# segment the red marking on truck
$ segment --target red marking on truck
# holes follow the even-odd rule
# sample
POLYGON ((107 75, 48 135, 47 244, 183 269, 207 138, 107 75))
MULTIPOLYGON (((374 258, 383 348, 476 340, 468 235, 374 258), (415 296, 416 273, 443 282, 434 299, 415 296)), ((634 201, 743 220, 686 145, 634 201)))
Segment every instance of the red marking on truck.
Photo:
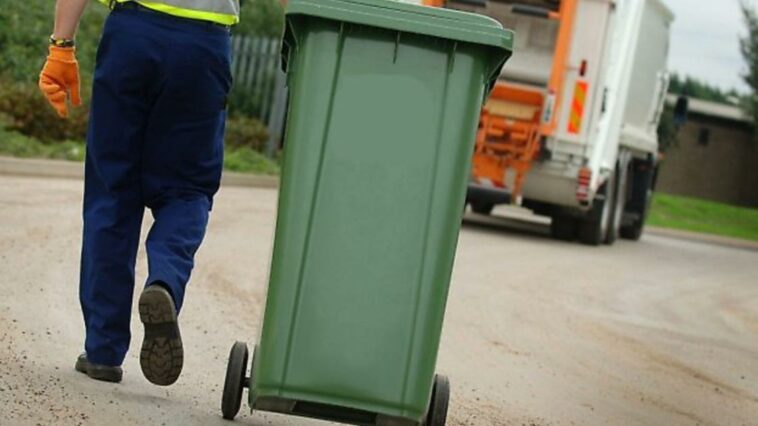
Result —
POLYGON ((592 173, 590 169, 585 167, 579 170, 577 182, 578 182, 576 193, 577 199, 581 201, 587 201, 589 197, 589 189, 591 181, 592 173))

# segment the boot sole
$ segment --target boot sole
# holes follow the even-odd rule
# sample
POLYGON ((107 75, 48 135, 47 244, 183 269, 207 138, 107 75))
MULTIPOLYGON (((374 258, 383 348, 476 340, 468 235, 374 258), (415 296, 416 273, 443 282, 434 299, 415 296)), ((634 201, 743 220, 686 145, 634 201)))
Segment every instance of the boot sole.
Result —
POLYGON ((172 298, 165 289, 153 286, 144 290, 139 299, 139 307, 140 319, 144 326, 145 334, 140 354, 140 363, 143 374, 151 383, 162 386, 167 386, 176 382, 182 370, 183 364, 183 347, 178 324, 176 312, 172 298))
POLYGON ((101 367, 90 364, 88 361, 84 360, 80 357, 75 364, 75 370, 86 375, 92 379, 105 382, 116 383, 121 382, 123 373, 118 368, 118 370, 105 367, 101 367))

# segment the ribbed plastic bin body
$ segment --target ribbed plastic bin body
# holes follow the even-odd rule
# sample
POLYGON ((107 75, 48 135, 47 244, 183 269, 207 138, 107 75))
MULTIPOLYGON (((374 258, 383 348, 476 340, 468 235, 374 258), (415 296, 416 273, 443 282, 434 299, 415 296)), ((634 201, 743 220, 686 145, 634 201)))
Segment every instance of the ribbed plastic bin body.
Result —
POLYGON ((390 1, 293 0, 288 9, 285 53, 290 99, 273 260, 261 336, 256 349, 250 387, 250 404, 253 408, 361 423, 417 424, 423 421, 429 402, 480 106, 510 52, 512 35, 490 19, 474 15, 401 4, 390 1))

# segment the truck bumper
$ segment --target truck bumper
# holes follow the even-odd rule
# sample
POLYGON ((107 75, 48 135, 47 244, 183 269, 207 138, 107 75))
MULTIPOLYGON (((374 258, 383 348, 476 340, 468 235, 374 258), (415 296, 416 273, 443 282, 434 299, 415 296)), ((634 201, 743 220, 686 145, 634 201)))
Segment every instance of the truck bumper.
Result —
POLYGON ((473 201, 488 203, 495 205, 502 204, 509 204, 511 201, 511 194, 505 188, 499 188, 473 183, 469 183, 468 186, 466 199, 467 203, 473 201))

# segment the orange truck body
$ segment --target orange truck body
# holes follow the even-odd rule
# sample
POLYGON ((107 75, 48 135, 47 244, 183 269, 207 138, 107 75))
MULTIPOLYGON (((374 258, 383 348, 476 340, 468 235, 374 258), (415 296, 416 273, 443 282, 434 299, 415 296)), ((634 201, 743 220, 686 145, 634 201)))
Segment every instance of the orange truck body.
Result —
MULTIPOLYGON (((508 189, 512 200, 519 200, 527 174, 540 154, 541 141, 543 137, 552 136, 557 126, 557 114, 548 114, 546 120, 543 109, 548 105, 554 106, 560 104, 564 84, 567 59, 578 0, 562 0, 558 12, 550 11, 548 19, 559 21, 559 31, 557 37, 553 64, 548 85, 546 89, 502 81, 497 83, 482 111, 473 159, 472 170, 472 180, 499 188, 508 189), (515 174, 511 188, 507 188, 505 179, 511 169, 515 174), (553 98, 550 103, 546 103, 546 93, 553 98)), ((583 90, 579 85, 575 93, 576 115, 571 127, 576 130, 580 129, 586 85, 583 90)), ((444 6, 445 0, 425 0, 423 4, 440 7, 444 6)))

